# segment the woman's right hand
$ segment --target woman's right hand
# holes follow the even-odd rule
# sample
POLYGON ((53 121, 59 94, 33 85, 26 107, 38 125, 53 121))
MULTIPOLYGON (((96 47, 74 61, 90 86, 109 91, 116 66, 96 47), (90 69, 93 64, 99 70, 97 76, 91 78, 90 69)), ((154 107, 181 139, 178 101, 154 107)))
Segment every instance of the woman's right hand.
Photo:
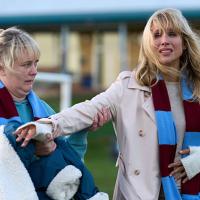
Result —
POLYGON ((104 107, 100 113, 100 110, 94 118, 92 126, 88 129, 91 131, 95 131, 106 123, 111 119, 111 113, 109 109, 110 108, 104 107))

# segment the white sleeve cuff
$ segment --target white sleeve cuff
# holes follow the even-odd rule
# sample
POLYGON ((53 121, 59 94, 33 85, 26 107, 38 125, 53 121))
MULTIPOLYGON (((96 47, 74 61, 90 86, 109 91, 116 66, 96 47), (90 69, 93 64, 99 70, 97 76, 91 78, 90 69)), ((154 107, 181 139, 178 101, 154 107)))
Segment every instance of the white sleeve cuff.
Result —
POLYGON ((181 159, 181 161, 185 169, 187 176, 189 180, 191 179, 200 172, 200 147, 199 147, 193 146, 195 147, 190 147, 190 155, 186 156, 186 157, 181 159))
POLYGON ((50 124, 46 124, 38 122, 36 122, 36 136, 34 138, 35 140, 42 141, 46 140, 47 135, 53 136, 52 135, 52 125, 50 124))
POLYGON ((200 154, 200 146, 189 146, 190 151, 190 155, 191 154, 199 152, 200 154))
POLYGON ((19 127, 17 130, 25 127, 29 125, 31 125, 35 126, 36 130, 36 135, 32 138, 38 141, 45 141, 48 135, 52 136, 53 138, 52 130, 53 132, 53 129, 52 124, 44 122, 45 121, 36 121, 34 122, 29 122, 19 127))

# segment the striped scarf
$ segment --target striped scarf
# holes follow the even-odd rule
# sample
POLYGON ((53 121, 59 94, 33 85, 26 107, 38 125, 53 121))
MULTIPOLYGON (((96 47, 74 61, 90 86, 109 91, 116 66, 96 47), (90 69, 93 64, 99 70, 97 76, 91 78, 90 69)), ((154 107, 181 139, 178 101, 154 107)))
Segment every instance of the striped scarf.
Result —
MULTIPOLYGON (((13 120, 22 123, 22 121, 18 113, 12 97, 2 82, 0 80, 0 125, 4 125, 13 120)), ((36 120, 40 118, 48 117, 49 115, 46 110, 45 107, 45 106, 41 101, 39 97, 32 91, 30 91, 30 92, 27 96, 27 98, 31 106, 33 112, 34 120, 36 120)))
MULTIPOLYGON (((159 80, 157 84, 152 87, 152 91, 153 101, 158 132, 159 151, 160 163, 160 168, 162 179, 162 184, 166 200, 200 200, 200 174, 199 174, 186 183, 181 185, 181 194, 179 191, 176 184, 175 180, 173 176, 169 176, 172 170, 168 168, 169 164, 174 162, 175 155, 177 142, 177 136, 175 124, 173 120, 169 98, 166 86, 164 80, 159 80)), ((186 127, 182 149, 186 149, 190 146, 200 146, 200 121, 199 123, 200 115, 200 107, 199 103, 192 101, 192 91, 188 86, 184 77, 181 81, 181 87, 183 103, 184 110, 186 123, 186 127)))

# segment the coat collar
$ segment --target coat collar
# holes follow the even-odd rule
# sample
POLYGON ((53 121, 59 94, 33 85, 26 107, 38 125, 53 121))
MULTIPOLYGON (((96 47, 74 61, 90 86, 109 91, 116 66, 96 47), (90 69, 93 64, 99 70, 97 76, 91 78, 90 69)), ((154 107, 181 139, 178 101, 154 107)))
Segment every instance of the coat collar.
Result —
POLYGON ((145 91, 151 93, 151 89, 150 88, 146 86, 142 86, 138 84, 135 78, 135 72, 134 70, 131 74, 131 76, 129 80, 128 87, 128 88, 132 89, 130 88, 135 89, 137 89, 145 91))

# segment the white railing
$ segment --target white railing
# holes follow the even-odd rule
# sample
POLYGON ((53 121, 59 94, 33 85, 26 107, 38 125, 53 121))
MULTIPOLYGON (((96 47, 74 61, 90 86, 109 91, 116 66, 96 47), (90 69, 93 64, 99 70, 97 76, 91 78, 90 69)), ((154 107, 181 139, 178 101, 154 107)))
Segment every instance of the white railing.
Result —
POLYGON ((72 93, 72 76, 68 74, 58 73, 39 72, 38 72, 37 76, 36 77, 36 81, 45 82, 56 83, 60 83, 60 110, 62 110, 70 106, 71 105, 72 93))

